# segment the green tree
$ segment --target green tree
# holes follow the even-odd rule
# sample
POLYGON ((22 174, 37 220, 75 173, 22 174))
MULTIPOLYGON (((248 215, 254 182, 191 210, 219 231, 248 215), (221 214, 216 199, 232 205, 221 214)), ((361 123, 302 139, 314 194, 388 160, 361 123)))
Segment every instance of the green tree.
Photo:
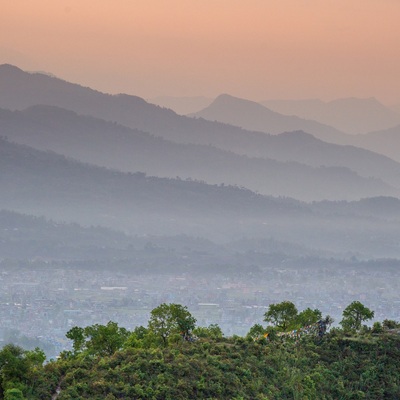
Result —
POLYGON ((382 327, 385 329, 395 329, 400 327, 400 323, 394 320, 390 320, 386 319, 382 322, 382 327))
POLYGON ((255 340, 263 336, 266 332, 265 328, 261 325, 260 324, 256 324, 252 326, 246 336, 247 338, 255 340))
POLYGON ((384 330, 381 323, 379 322, 374 322, 372 329, 372 333, 377 334, 382 333, 384 330))
POLYGON ((78 327, 74 327, 66 333, 66 337, 73 341, 74 354, 76 355, 80 352, 85 351, 91 354, 103 355, 111 355, 117 350, 121 349, 129 335, 129 333, 124 327, 119 327, 117 323, 110 321, 105 325, 97 324, 83 328, 78 327))
POLYGON ((93 354, 104 355, 111 355, 121 348, 129 335, 129 332, 125 328, 121 327, 120 328, 116 322, 109 321, 106 325, 102 325, 96 324, 85 328, 84 331, 87 340, 85 345, 89 352, 93 354))
POLYGON ((73 341, 73 345, 74 353, 76 354, 83 350, 83 349, 85 342, 85 336, 84 329, 76 326, 72 328, 65 334, 67 338, 73 341))
POLYGON ((132 333, 133 334, 135 335, 137 339, 144 339, 148 333, 148 329, 142 326, 139 326, 135 327, 132 333))
POLYGON ((135 327, 133 331, 129 335, 127 339, 124 344, 124 348, 130 348, 134 347, 139 348, 147 348, 156 347, 160 344, 158 338, 153 331, 149 329, 142 326, 138 326, 140 327, 135 327))
POLYGON ((221 329, 218 324, 211 324, 207 327, 198 327, 194 328, 193 333, 197 336, 201 338, 204 338, 219 339, 223 337, 223 333, 221 329))
POLYGON ((195 327, 196 319, 191 315, 186 306, 184 307, 178 304, 168 304, 164 303, 151 311, 150 319, 148 325, 149 329, 162 339, 164 345, 166 345, 169 336, 174 333, 184 334, 188 335, 195 327))
POLYGON ((4 397, 4 400, 21 400, 25 399, 21 390, 14 388, 7 390, 4 397))
POLYGON ((297 316, 296 321, 299 326, 300 327, 314 324, 322 318, 322 314, 320 310, 316 309, 312 310, 311 308, 307 308, 299 313, 297 316))
POLYGON ((7 344, 0 352, 0 375, 1 389, 4 391, 17 387, 19 387, 19 383, 25 381, 27 376, 29 372, 29 364, 25 356, 25 351, 21 347, 11 344, 7 344))
POLYGON ((46 358, 43 351, 37 348, 31 351, 27 351, 20 347, 13 344, 8 344, 0 350, 0 392, 7 398, 23 398, 18 396, 21 394, 26 393, 28 386, 33 387, 37 376, 37 372, 42 369, 43 363, 46 358))
POLYGON ((276 304, 270 304, 268 310, 264 315, 264 321, 271 323, 279 329, 283 331, 287 330, 295 324, 298 313, 296 306, 292 302, 288 301, 284 301, 276 304))
POLYGON ((369 309, 370 308, 365 307, 362 303, 358 301, 354 301, 344 309, 343 314, 343 318, 340 323, 345 331, 349 331, 353 330, 357 331, 360 330, 362 322, 372 319, 374 316, 374 312, 369 309))

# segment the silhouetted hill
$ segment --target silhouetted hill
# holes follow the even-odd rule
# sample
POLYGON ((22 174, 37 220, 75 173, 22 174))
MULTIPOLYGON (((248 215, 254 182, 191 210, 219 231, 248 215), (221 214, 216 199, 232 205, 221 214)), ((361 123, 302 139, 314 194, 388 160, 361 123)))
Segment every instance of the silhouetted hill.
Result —
POLYGON ((289 116, 280 114, 269 109, 256 102, 238 98, 225 94, 216 98, 209 106, 202 110, 191 115, 191 116, 204 118, 211 121, 217 121, 241 127, 245 129, 275 134, 290 131, 295 131, 302 130, 324 140, 335 143, 340 143, 345 140, 346 135, 331 127, 318 122, 304 119, 294 116, 289 116))
MULTIPOLYGON (((144 265, 151 265, 149 272, 153 272, 158 268, 165 268, 165 265, 175 265, 178 269, 182 263, 182 259, 194 266, 198 265, 205 266, 211 262, 222 264, 231 259, 236 250, 231 249, 228 251, 223 247, 203 238, 196 238, 185 235, 173 236, 156 236, 152 235, 134 236, 128 236, 121 232, 97 226, 83 227, 76 223, 66 223, 0 209, 0 262, 4 260, 25 261, 64 264, 71 268, 75 266, 95 268, 105 268, 113 266, 128 267, 141 272, 145 271, 144 265)), ((290 244, 286 243, 284 248, 291 248, 290 244)), ((169 271, 173 271, 172 266, 169 271)))
POLYGON ((368 198, 357 201, 345 202, 347 201, 334 202, 328 201, 316 202, 312 204, 315 211, 319 210, 321 212, 325 215, 329 214, 339 216, 356 216, 354 215, 370 218, 379 218, 389 220, 395 220, 400 222, 400 201, 398 198, 379 196, 381 197, 368 198))
MULTIPOLYGON (((0 108, 15 110, 21 110, 31 106, 40 104, 56 106, 77 112, 111 121, 115 121, 129 127, 154 134, 176 142, 212 145, 228 150, 240 152, 244 142, 252 142, 252 147, 257 148, 256 139, 263 135, 251 133, 240 128, 225 124, 208 121, 200 118, 190 118, 178 115, 173 111, 150 104, 137 96, 123 95, 109 95, 43 74, 31 74, 9 65, 0 65, 0 108)), ((289 129, 281 128, 281 132, 288 130, 298 130, 299 128, 296 124, 289 129)), ((337 132, 330 127, 332 135, 336 137, 337 132)))
MULTIPOLYGON (((14 66, 6 65, 0 65, 0 107, 15 110, 21 110, 34 105, 45 104, 68 109, 76 112, 112 121, 116 121, 121 124, 157 135, 176 142, 212 145, 219 148, 254 157, 271 157, 264 151, 267 147, 263 134, 244 130, 234 126, 204 120, 179 116, 171 110, 166 109, 147 103, 139 97, 126 95, 119 95, 113 96, 61 80, 46 74, 34 73, 27 73, 14 66)), ((346 136, 345 142, 348 143, 350 139, 346 136)), ((356 170, 359 174, 361 170, 356 170)), ((367 176, 377 176, 371 174, 367 176)))
POLYGON ((399 162, 400 160, 400 125, 384 130, 372 132, 364 135, 357 135, 352 139, 352 143, 356 146, 380 153, 385 155, 399 162))
POLYGON ((148 102, 159 106, 164 107, 171 109, 180 115, 185 115, 196 112, 201 109, 209 105, 214 99, 201 96, 186 97, 162 96, 154 98, 147 99, 148 102))
POLYGON ((227 275, 235 273, 245 272, 248 267, 256 265, 273 266, 282 259, 296 261, 301 265, 306 264, 305 257, 323 259, 335 257, 335 253, 326 253, 287 242, 280 242, 274 239, 243 239, 222 245, 203 238, 184 235, 169 236, 151 235, 125 235, 124 233, 97 226, 83 227, 76 223, 66 223, 0 209, 0 264, 5 265, 24 265, 30 262, 39 267, 58 268, 78 268, 132 270, 138 273, 149 273, 166 272, 171 273, 188 272, 197 274, 222 272, 227 275))
MULTIPOLYGON (((399 163, 382 154, 372 151, 373 146, 369 149, 361 148, 361 144, 367 142, 368 135, 353 135, 355 146, 347 145, 338 145, 325 142, 315 138, 311 135, 301 132, 289 132, 278 135, 268 137, 269 145, 263 149, 264 155, 281 161, 286 161, 291 160, 313 166, 344 166, 351 169, 364 177, 374 177, 379 178, 397 187, 400 176, 399 163), (360 144, 360 147, 356 147, 355 144, 360 144)), ((386 139, 382 137, 382 143, 386 139)))
POLYGON ((325 252, 344 254, 365 254, 370 256, 389 257, 400 256, 398 241, 400 230, 397 215, 391 217, 357 213, 357 203, 353 203, 356 210, 347 209, 346 202, 326 202, 322 208, 319 203, 309 205, 291 199, 264 197, 248 190, 222 185, 209 185, 199 182, 147 177, 142 173, 125 173, 80 163, 50 152, 45 152, 0 140, 0 184, 2 189, 0 197, 0 208, 38 216, 43 216, 59 221, 76 222, 84 226, 99 225, 138 235, 172 235, 183 234, 217 240, 227 241, 242 238, 273 238, 279 242, 287 242, 325 252))
POLYGON ((400 104, 396 104, 390 107, 391 111, 392 110, 399 115, 400 115, 400 104))
POLYGON ((384 157, 359 149, 328 144, 318 140, 309 135, 299 132, 274 136, 264 135, 257 137, 261 156, 280 160, 251 158, 220 150, 214 147, 188 144, 179 144, 119 125, 91 117, 79 116, 73 112, 50 106, 35 106, 23 111, 0 110, 0 133, 13 141, 44 150, 50 150, 90 163, 129 172, 143 171, 148 174, 163 177, 193 178, 214 184, 218 183, 235 184, 269 195, 294 197, 302 200, 343 199, 357 199, 368 196, 387 195, 397 195, 397 191, 380 181, 365 178, 373 177, 387 182, 394 187, 400 188, 400 165, 384 157), (347 168, 357 171, 358 176, 347 168))
POLYGON ((261 104, 277 112, 287 115, 294 115, 302 118, 311 119, 332 126, 341 131, 351 134, 358 134, 390 128, 400 123, 400 115, 382 104, 376 98, 357 99, 359 98, 346 98, 325 102, 316 99, 304 100, 274 100, 262 101, 261 104))
POLYGON ((192 228, 201 231, 203 225, 209 230, 208 224, 217 225, 221 221, 238 223, 242 218, 250 221, 262 217, 276 216, 283 211, 287 217, 301 210, 301 214, 308 211, 306 205, 292 200, 266 198, 250 191, 229 186, 208 185, 200 182, 146 177, 144 173, 123 173, 76 162, 54 153, 38 151, 28 147, 0 140, 0 150, 1 184, 2 190, 0 206, 6 209, 14 210, 35 215, 44 215, 61 220, 74 221, 89 225, 103 225, 121 229, 126 229, 136 233, 147 233, 152 232, 160 234, 190 233, 192 228))
POLYGON ((116 256, 122 257, 128 254, 127 250, 132 240, 122 233, 99 227, 84 228, 75 223, 69 224, 48 220, 44 218, 4 210, 0 210, 0 259, 34 259, 57 260, 92 259, 111 259, 116 256))

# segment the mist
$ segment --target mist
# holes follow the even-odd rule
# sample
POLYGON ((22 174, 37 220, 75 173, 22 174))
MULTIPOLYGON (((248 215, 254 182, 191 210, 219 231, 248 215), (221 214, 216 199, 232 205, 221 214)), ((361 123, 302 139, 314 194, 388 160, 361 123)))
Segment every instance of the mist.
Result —
POLYGON ((397 133, 400 116, 376 100, 350 99, 328 103, 321 101, 251 101, 224 94, 212 99, 196 98, 191 101, 172 101, 173 110, 129 94, 112 95, 60 79, 48 73, 32 73, 8 64, 0 66, 0 260, 2 285, 0 339, 30 348, 41 346, 51 358, 70 346, 64 335, 72 327, 115 322, 130 329, 145 324, 152 309, 163 302, 187 305, 201 325, 218 324, 226 335, 245 334, 251 325, 259 323, 269 304, 290 299, 303 308, 318 308, 338 321, 344 307, 356 298, 376 310, 376 319, 399 319, 397 282, 400 260, 400 165, 397 133))

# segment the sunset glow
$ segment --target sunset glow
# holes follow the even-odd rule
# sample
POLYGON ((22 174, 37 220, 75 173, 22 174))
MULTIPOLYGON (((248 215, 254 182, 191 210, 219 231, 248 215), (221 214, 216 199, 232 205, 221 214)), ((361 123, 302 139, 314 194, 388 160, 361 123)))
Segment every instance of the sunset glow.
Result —
POLYGON ((346 96, 365 97, 375 96, 387 104, 400 103, 400 54, 398 50, 400 38, 400 2, 395 0, 303 0, 253 0, 247 1, 229 0, 205 1, 161 0, 101 0, 95 1, 3 0, 0 16, 0 63, 12 63, 26 70, 42 70, 54 73, 59 77, 112 93, 126 92, 147 98, 162 95, 188 96, 201 95, 210 97, 225 93, 256 100, 275 98, 319 98, 327 100, 346 96))

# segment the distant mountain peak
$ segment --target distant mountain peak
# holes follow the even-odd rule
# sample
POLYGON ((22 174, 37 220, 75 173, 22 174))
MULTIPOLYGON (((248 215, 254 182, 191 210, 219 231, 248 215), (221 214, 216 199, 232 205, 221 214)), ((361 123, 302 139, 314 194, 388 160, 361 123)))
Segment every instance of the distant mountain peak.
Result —
POLYGON ((0 64, 0 73, 10 73, 19 74, 40 75, 44 75, 53 78, 57 78, 57 76, 51 73, 44 71, 25 71, 18 67, 14 65, 6 63, 2 64, 0 64))
POLYGON ((360 98, 356 97, 345 97, 347 98, 342 98, 336 99, 326 103, 324 104, 351 104, 358 105, 365 104, 378 105, 382 105, 382 103, 375 97, 360 98))
POLYGON ((213 103, 211 104, 226 104, 224 103, 230 104, 234 103, 252 105, 263 109, 267 108, 258 103, 251 100, 249 100, 233 96, 229 94, 223 93, 216 97, 213 103))
POLYGON ((273 100, 261 102, 261 104, 276 112, 291 116, 296 116, 310 120, 314 120, 327 125, 332 126, 341 131, 352 134, 368 133, 368 132, 390 128, 399 124, 400 120, 400 116, 393 110, 387 107, 374 97, 358 98, 360 97, 345 97, 326 102, 327 101, 293 100, 273 100))
MULTIPOLYGON (((200 113, 209 111, 213 113, 218 113, 218 112, 231 114, 232 113, 237 115, 244 113, 250 116, 251 114, 254 118, 258 118, 259 115, 273 115, 278 114, 273 111, 256 102, 249 100, 233 96, 229 94, 221 94, 207 107, 203 110, 198 113, 200 113)), ((230 122, 222 120, 222 122, 230 122)))
POLYGON ((215 98, 215 101, 220 101, 229 100, 238 99, 238 98, 234 96, 227 93, 223 93, 219 95, 215 98))
POLYGON ((320 139, 335 142, 346 139, 343 133, 331 127, 312 120, 308 120, 295 116, 281 114, 257 102, 235 97, 228 94, 221 94, 207 107, 191 116, 199 117, 213 121, 217 121, 235 126, 238 126, 244 129, 272 134, 277 134, 290 131, 302 131, 310 133, 320 139))
POLYGON ((13 72, 24 73, 24 71, 18 67, 11 64, 4 63, 6 64, 0 64, 0 72, 13 72))

